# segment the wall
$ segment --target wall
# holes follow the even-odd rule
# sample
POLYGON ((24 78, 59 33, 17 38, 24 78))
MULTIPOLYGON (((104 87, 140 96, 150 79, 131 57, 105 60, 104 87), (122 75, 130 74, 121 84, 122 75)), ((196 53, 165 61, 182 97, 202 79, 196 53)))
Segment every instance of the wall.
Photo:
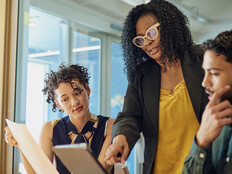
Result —
MULTIPOLYGON (((5 42, 5 26, 6 8, 6 0, 1 0, 0 3, 0 133, 1 137, 0 150, 0 168, 1 170, 5 167, 3 167, 4 163, 3 146, 4 141, 3 130, 4 124, 2 116, 3 112, 3 90, 4 68, 4 62, 5 46, 4 48, 5 42)), ((2 172, 4 171, 0 171, 0 173, 4 173, 2 172)))
POLYGON ((5 119, 6 118, 13 120, 14 116, 14 99, 15 83, 16 51, 17 31, 17 27, 18 5, 18 0, 1 0, 0 3, 0 133, 1 137, 0 146, 0 173, 8 174, 12 173, 12 152, 13 148, 9 146, 6 146, 4 139, 4 135, 5 119))

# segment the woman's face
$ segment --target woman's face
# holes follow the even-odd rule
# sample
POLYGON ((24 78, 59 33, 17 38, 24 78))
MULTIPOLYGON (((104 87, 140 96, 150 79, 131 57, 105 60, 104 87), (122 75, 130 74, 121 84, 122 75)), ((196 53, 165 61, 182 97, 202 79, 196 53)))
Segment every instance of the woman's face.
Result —
POLYGON ((90 114, 89 107, 89 101, 90 89, 88 85, 86 84, 87 87, 86 88, 80 83, 76 80, 72 80, 71 84, 69 83, 60 83, 57 89, 55 90, 56 98, 55 102, 57 106, 58 107, 62 110, 63 110, 71 117, 77 118, 81 118, 89 115, 90 114))
MULTIPOLYGON (((160 25, 158 28, 158 37, 154 40, 150 40, 147 38, 146 37, 146 42, 145 46, 141 48, 144 51, 148 54, 148 56, 157 61, 158 60, 160 59, 161 55, 160 35, 160 25)), ((148 15, 141 16, 138 20, 136 24, 136 35, 139 36, 144 36, 146 32, 150 27, 158 22, 158 20, 155 16, 151 14, 146 14, 148 15)))

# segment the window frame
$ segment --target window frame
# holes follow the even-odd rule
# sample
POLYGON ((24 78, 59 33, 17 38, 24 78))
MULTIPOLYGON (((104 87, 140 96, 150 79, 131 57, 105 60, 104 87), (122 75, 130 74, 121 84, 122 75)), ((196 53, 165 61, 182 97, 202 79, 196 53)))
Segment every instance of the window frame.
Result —
MULTIPOLYGON (((18 0, 4 0, 0 2, 1 10, 1 19, 3 19, 2 27, 0 32, 1 36, 1 43, 2 41, 4 46, 0 45, 0 49, 2 54, 1 57, 1 70, 0 75, 3 77, 0 83, 1 94, 2 94, 0 99, 2 104, 0 107, 1 119, 0 131, 1 135, 4 135, 4 128, 6 125, 5 119, 13 120, 14 116, 14 110, 15 88, 15 81, 16 65, 17 43, 17 35, 18 13, 18 0)), ((1 141, 1 146, 0 150, 1 152, 0 173, 12 173, 12 161, 13 147, 7 146, 5 142, 1 141)))
MULTIPOLYGON (((18 4, 23 8, 22 13, 26 8, 29 11, 30 6, 36 7, 57 16, 68 20, 76 24, 79 18, 75 18, 72 20, 70 20, 71 15, 64 16, 63 12, 59 15, 59 8, 62 7, 63 8, 62 0, 56 0, 60 4, 56 5, 54 4, 55 2, 43 0, 23 0, 23 3, 19 3, 20 0, 10 0, 11 4, 13 10, 11 10, 12 18, 11 25, 12 29, 10 33, 11 35, 11 42, 9 48, 10 60, 9 58, 7 69, 8 67, 9 75, 6 79, 8 80, 8 84, 5 91, 8 96, 6 97, 8 101, 7 105, 7 109, 10 113, 7 118, 19 122, 23 122, 26 120, 22 118, 21 119, 15 120, 15 114, 19 112, 24 113, 25 111, 19 109, 21 107, 15 108, 15 93, 17 93, 17 89, 15 89, 16 79, 16 52, 17 54, 17 58, 23 54, 22 46, 20 43, 25 43, 23 40, 23 30, 24 32, 23 24, 18 23, 18 18, 24 15, 18 15, 18 4), (20 40, 17 48, 17 39, 20 40), (51 3, 47 6, 46 2, 51 3), (17 38, 17 33, 18 35, 21 38, 17 38), (11 47, 13 43, 14 47, 11 47)), ((97 21, 98 25, 95 25, 95 23, 83 25, 82 23, 85 19, 79 21, 78 27, 82 26, 84 29, 94 27, 103 31, 89 34, 102 39, 101 46, 101 69, 100 82, 101 86, 100 91, 100 112, 102 115, 111 116, 111 101, 110 91, 111 79, 111 46, 112 42, 120 44, 120 32, 114 30, 110 27, 112 19, 103 20, 107 17, 104 16, 104 19, 98 20, 103 15, 93 12, 91 21, 97 21)), ((13 169, 13 149, 10 145, 5 148, 6 156, 6 165, 2 164, 2 170, 6 170, 2 173, 12 173, 13 169)), ((73 7, 71 8, 75 8, 78 6, 69 0, 67 0, 68 5, 73 7)), ((70 35, 71 38, 67 44, 67 47, 72 48, 73 39, 70 35)), ((71 63, 72 53, 70 48, 67 57, 71 58, 67 61, 71 63)), ((22 74, 26 69, 22 63, 21 65, 17 65, 17 68, 21 67, 22 74)), ((70 32, 72 35, 75 28, 73 24, 71 24, 70 32)), ((71 9, 70 13, 74 12, 71 9)), ((84 9, 85 12, 88 9, 84 9)), ((72 16, 76 16, 74 13, 72 16)), ((76 12, 79 10, 75 10, 76 12)), ((7 60, 6 58, 3 60, 7 60)), ((80 7, 77 8, 80 9, 80 7)))

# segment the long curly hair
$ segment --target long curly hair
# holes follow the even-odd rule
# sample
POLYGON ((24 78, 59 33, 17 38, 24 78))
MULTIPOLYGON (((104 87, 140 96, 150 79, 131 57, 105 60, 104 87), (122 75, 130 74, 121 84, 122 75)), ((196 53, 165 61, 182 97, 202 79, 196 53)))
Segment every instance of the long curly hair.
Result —
POLYGON ((176 7, 170 3, 166 1, 162 0, 151 0, 151 2, 144 4, 139 5, 133 8, 128 14, 124 22, 122 31, 121 40, 123 50, 123 54, 125 63, 125 70, 130 76, 134 76, 138 69, 138 65, 147 60, 151 59, 142 49, 135 46, 132 42, 133 38, 136 37, 136 24, 139 18, 142 16, 150 14, 154 15, 158 20, 160 24, 161 29, 160 30, 161 54, 161 60, 165 66, 169 66, 178 59, 182 59, 184 57, 184 53, 193 45, 193 41, 189 27, 189 23, 187 17, 176 7))
POLYGON ((216 39, 210 39, 206 41, 202 44, 202 47, 204 51, 208 50, 212 50, 213 51, 219 55, 223 54, 226 58, 226 61, 232 63, 232 30, 228 31, 225 31, 218 34, 215 38, 216 39))
POLYGON ((55 92, 55 91, 59 86, 59 84, 63 82, 66 83, 70 83, 72 87, 72 80, 77 80, 86 88, 87 88, 86 84, 89 84, 89 80, 90 76, 88 74, 88 70, 86 67, 78 65, 79 64, 67 65, 65 63, 61 63, 57 72, 52 71, 49 73, 47 73, 45 79, 44 78, 45 85, 42 91, 44 95, 47 95, 47 97, 46 101, 49 103, 53 102, 52 107, 53 107, 52 110, 54 112, 56 111, 57 107, 54 101, 56 97, 55 92))

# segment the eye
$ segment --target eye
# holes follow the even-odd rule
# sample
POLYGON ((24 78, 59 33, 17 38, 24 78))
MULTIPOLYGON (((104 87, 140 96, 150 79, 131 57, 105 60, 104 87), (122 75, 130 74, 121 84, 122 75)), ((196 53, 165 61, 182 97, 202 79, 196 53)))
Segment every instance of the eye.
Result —
POLYGON ((76 92, 75 95, 80 95, 83 91, 84 90, 80 90, 76 92))
POLYGON ((210 72, 210 75, 214 76, 218 76, 220 74, 217 72, 210 72))
POLYGON ((64 98, 61 102, 67 102, 68 100, 68 98, 64 98))

